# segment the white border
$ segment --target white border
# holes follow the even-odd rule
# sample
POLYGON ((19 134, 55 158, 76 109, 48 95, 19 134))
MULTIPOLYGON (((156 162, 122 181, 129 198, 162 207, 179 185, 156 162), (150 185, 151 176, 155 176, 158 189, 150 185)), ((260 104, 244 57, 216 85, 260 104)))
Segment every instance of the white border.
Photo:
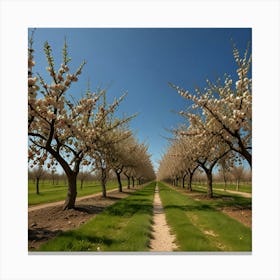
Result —
POLYGON ((0 279, 7 279, 170 279, 280 279, 279 262, 279 203, 279 76, 279 1, 273 1, 119 1, 22 1, 1 1, 1 112, 1 192, 0 196, 1 232, 0 279), (113 255, 107 256, 85 255, 27 255, 27 218, 26 203, 27 191, 24 185, 27 181, 26 158, 27 141, 26 136, 27 103, 26 90, 26 63, 27 27, 42 27, 253 27, 253 82, 254 86, 253 117, 253 183, 254 187, 253 220, 253 255, 232 255, 113 255))

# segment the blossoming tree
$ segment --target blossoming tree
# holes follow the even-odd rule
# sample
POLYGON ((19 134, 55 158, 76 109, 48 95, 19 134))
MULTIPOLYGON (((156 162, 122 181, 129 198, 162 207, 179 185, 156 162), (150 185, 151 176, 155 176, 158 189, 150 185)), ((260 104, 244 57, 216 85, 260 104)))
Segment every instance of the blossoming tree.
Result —
POLYGON ((121 174, 125 174, 125 175, 128 179, 128 188, 130 188, 130 181, 129 170, 136 167, 136 165, 137 161, 135 152, 136 152, 138 145, 138 144, 132 134, 131 135, 122 141, 114 144, 110 152, 110 160, 112 164, 112 168, 116 174, 119 186, 119 191, 122 192, 122 187, 121 174))
POLYGON ((63 169, 68 179, 68 193, 63 208, 69 209, 74 207, 77 193, 77 177, 81 165, 89 166, 91 159, 92 151, 96 150, 100 142, 111 131, 128 120, 120 120, 104 127, 102 124, 108 115, 114 113, 124 96, 114 101, 114 103, 106 107, 98 106, 98 102, 104 91, 92 93, 88 91, 80 100, 72 100, 67 94, 68 90, 74 82, 77 82, 85 63, 84 61, 75 72, 71 73, 68 64, 70 60, 68 56, 66 41, 63 48, 62 63, 58 70, 55 69, 54 61, 50 45, 46 42, 44 46, 45 53, 48 64, 47 70, 51 80, 48 84, 43 77, 39 74, 34 75, 32 70, 35 65, 31 38, 28 51, 28 124, 29 146, 28 156, 33 165, 43 165, 46 161, 48 168, 59 163, 63 169))
MULTIPOLYGON (((103 197, 106 197, 106 184, 108 175, 110 170, 114 170, 116 173, 119 185, 119 191, 122 192, 122 187, 120 177, 122 170, 122 166, 124 165, 125 157, 123 147, 125 144, 127 138, 131 137, 132 133, 130 130, 126 129, 120 124, 118 125, 121 126, 107 132, 100 140, 96 148, 92 152, 91 156, 93 160, 92 165, 94 166, 93 170, 97 170, 100 174, 100 178, 102 187, 102 193, 103 197)), ((102 124, 108 126, 112 126, 112 124, 109 120, 109 122, 102 124)), ((119 123, 119 120, 115 120, 115 122, 119 123)))
POLYGON ((195 115, 185 111, 180 112, 193 122, 197 121, 196 133, 208 137, 214 136, 221 141, 227 144, 231 150, 239 154, 252 166, 251 144, 252 130, 252 81, 250 77, 250 71, 252 56, 248 54, 248 46, 242 59, 238 50, 234 45, 233 54, 237 67, 237 71, 238 78, 235 84, 230 76, 226 74, 223 83, 220 78, 215 84, 207 80, 208 87, 203 90, 196 88, 196 94, 193 94, 172 84, 169 84, 175 89, 185 98, 193 102, 192 110, 196 110, 195 115), (208 119, 207 126, 199 124, 199 117, 202 113, 208 119))
MULTIPOLYGON (((198 164, 200 168, 204 170, 207 177, 208 185, 207 196, 213 197, 212 184, 212 174, 214 166, 219 162, 226 161, 230 165, 233 161, 234 152, 245 158, 251 166, 251 146, 252 124, 252 96, 251 92, 252 88, 250 75, 251 55, 247 58, 248 54, 248 47, 243 58, 240 57, 239 52, 236 47, 233 47, 233 54, 237 67, 237 71, 238 79, 233 87, 233 80, 227 74, 223 83, 219 79, 216 84, 207 81, 208 87, 203 90, 196 88, 196 95, 171 84, 185 99, 192 101, 192 105, 190 109, 179 113, 186 118, 186 124, 174 131, 176 140, 182 145, 181 149, 172 147, 174 153, 178 155, 182 154, 186 161, 198 164)), ((177 166, 173 171, 177 177, 183 164, 180 164, 178 170, 178 161, 168 166, 177 166)))

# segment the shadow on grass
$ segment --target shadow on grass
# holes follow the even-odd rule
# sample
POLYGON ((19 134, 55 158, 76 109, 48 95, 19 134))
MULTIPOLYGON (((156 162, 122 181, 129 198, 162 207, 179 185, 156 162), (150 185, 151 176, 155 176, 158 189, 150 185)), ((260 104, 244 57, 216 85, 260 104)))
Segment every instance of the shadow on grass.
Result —
POLYGON ((106 195, 106 197, 102 197, 104 196, 100 197, 103 199, 107 199, 115 201, 121 200, 122 198, 109 195, 106 195))
POLYGON ((35 228, 33 229, 28 229, 28 239, 29 241, 33 241, 48 240, 55 237, 61 233, 63 231, 59 230, 56 230, 52 231, 45 228, 35 228))
POLYGON ((252 207, 252 202, 250 198, 248 198, 236 195, 228 194, 221 194, 215 193, 212 198, 209 199, 205 193, 205 191, 194 188, 193 192, 185 192, 186 196, 188 194, 192 194, 193 196, 189 198, 195 200, 199 199, 199 203, 204 203, 213 207, 219 207, 217 208, 228 207, 236 207, 242 209, 251 209, 252 207), (195 196, 197 192, 198 196, 195 196))
POLYGON ((208 205, 201 204, 203 205, 180 205, 182 206, 174 205, 168 205, 163 208, 167 210, 170 209, 177 209, 185 211, 217 211, 214 208, 208 205))
POLYGON ((105 207, 89 205, 79 205, 81 206, 77 206, 74 208, 76 211, 83 212, 90 214, 97 214, 101 212, 105 209, 105 207))
POLYGON ((236 207, 242 209, 251 209, 252 207, 252 203, 251 199, 239 196, 233 196, 224 194, 218 196, 219 199, 211 201, 209 202, 215 207, 236 207))
POLYGON ((128 199, 123 200, 118 203, 108 207, 105 211, 106 214, 112 216, 121 216, 130 217, 137 213, 146 214, 150 214, 152 210, 151 197, 151 192, 150 188, 145 188, 147 189, 142 189, 141 191, 137 192, 131 194, 128 199))
POLYGON ((211 201, 207 203, 200 202, 199 204, 191 205, 187 204, 183 205, 167 205, 163 208, 166 210, 171 209, 177 209, 190 212, 193 211, 208 211, 217 212, 219 208, 228 207, 233 207, 233 209, 239 210, 243 210, 247 209, 251 210, 252 206, 250 202, 238 199, 238 201, 232 200, 234 201, 221 200, 211 201))
POLYGON ((123 190, 121 193, 132 195, 130 194, 134 194, 133 195, 135 194, 128 191, 123 190))
POLYGON ((136 193, 126 192, 123 191, 123 193, 131 194, 133 196, 146 196, 151 194, 143 194, 142 192, 140 193, 134 192, 136 193))
POLYGON ((134 215, 135 213, 148 214, 151 212, 152 207, 148 200, 140 200, 138 201, 142 203, 138 203, 137 204, 137 200, 134 200, 128 203, 122 203, 118 205, 114 205, 113 207, 108 207, 106 210, 106 214, 107 214, 111 216, 124 216, 129 217, 134 215), (144 203, 142 202, 146 201, 146 203, 144 203))

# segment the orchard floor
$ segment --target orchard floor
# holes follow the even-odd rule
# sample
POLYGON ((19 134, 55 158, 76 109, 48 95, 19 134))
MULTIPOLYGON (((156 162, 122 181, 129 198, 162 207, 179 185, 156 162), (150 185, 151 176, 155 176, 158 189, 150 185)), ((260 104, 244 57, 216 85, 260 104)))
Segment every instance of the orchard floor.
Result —
MULTIPOLYGON (((239 205, 233 205, 231 206, 227 206, 216 208, 231 217, 240 222, 246 226, 252 228, 252 208, 242 207, 239 205)), ((173 188, 176 190, 189 196, 194 199, 200 201, 206 200, 210 199, 205 196, 207 195, 201 195, 201 193, 197 193, 196 191, 191 192, 187 192, 185 189, 177 188, 173 188)), ((233 192, 231 193, 238 194, 247 198, 251 198, 251 194, 244 193, 240 192, 233 192)), ((220 197, 213 197, 215 198, 211 198, 211 200, 221 200, 226 198, 220 197)), ((172 187, 170 184, 169 186, 172 187)))
POLYGON ((105 199, 100 194, 91 197, 77 200, 75 209, 64 211, 63 212, 61 204, 49 207, 43 206, 35 210, 29 211, 28 216, 28 250, 31 251, 38 248, 43 243, 57 236, 60 232, 77 228, 91 218, 100 213, 107 207, 113 204, 119 200, 126 197, 140 187, 137 187, 133 189, 125 189, 121 194, 118 190, 110 191, 105 199))
MULTIPOLYGON (((77 228, 94 216, 102 212, 107 207, 113 204, 119 200, 126 197, 140 187, 132 189, 125 188, 121 194, 118 190, 109 191, 107 198, 103 198, 100 193, 89 197, 80 198, 80 199, 76 201, 76 208, 71 210, 63 211, 61 202, 57 205, 50 206, 47 204, 39 207, 28 212, 28 250, 31 251, 39 248, 41 244, 55 237, 61 232, 77 228)), ((154 219, 153 235, 151 251, 171 251, 175 249, 174 238, 168 235, 170 230, 166 222, 165 217, 160 200, 155 201, 154 215, 161 221, 157 223, 154 219), (168 249, 164 246, 168 243, 168 249), (167 228, 164 232, 163 228, 167 228), (165 241, 167 237, 168 242, 165 241)), ((248 227, 252 227, 252 213, 251 208, 240 207, 240 205, 232 205, 230 206, 219 207, 218 209, 248 227)), ((206 196, 198 192, 186 192, 186 190, 176 188, 176 190, 196 200, 202 201, 207 200, 206 196)), ((222 197, 215 197, 212 199, 216 200, 225 199, 222 197)), ((158 195, 158 191, 156 191, 155 198, 156 199, 158 195)))

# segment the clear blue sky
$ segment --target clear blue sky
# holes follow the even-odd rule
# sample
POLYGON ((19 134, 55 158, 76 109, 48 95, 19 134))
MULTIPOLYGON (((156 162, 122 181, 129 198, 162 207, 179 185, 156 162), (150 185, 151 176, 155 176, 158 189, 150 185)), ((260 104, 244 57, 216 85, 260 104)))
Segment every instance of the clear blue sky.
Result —
POLYGON ((43 51, 44 42, 48 41, 53 50, 55 61, 58 69, 61 62, 61 53, 65 36, 69 47, 69 54, 72 59, 71 65, 73 70, 80 65, 81 60, 86 60, 86 65, 79 81, 71 90, 71 94, 79 97, 87 87, 87 82, 90 77, 91 89, 93 90, 100 86, 108 89, 108 102, 128 91, 128 95, 119 108, 118 113, 132 114, 140 113, 130 124, 139 141, 145 141, 149 146, 149 151, 153 163, 156 169, 157 163, 167 146, 167 141, 164 137, 172 136, 166 129, 174 128, 184 120, 172 111, 179 111, 189 106, 184 99, 168 86, 168 82, 190 90, 197 86, 204 87, 206 78, 213 80, 227 73, 235 77, 235 66, 232 54, 232 39, 236 44, 241 53, 245 50, 248 42, 252 42, 251 35, 251 29, 239 28, 163 28, 159 29, 149 28, 87 28, 83 29, 47 28, 40 28, 35 31, 34 43, 36 67, 33 72, 38 72, 46 77, 46 61, 43 51))

